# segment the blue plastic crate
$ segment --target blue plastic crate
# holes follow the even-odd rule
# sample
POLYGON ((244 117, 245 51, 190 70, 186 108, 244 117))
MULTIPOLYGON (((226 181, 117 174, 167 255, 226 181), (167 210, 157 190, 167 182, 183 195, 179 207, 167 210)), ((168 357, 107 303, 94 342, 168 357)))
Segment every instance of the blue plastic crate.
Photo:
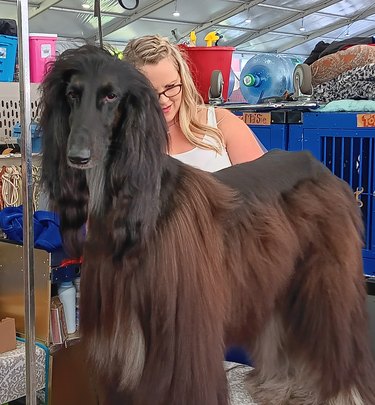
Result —
POLYGON ((17 37, 13 36, 0 35, 0 82, 12 82, 14 77, 16 57, 17 53, 17 44, 18 42, 17 37))
MULTIPOLYGON (((37 124, 32 122, 31 126, 32 148, 32 153, 40 153, 42 144, 41 133, 37 124)), ((16 138, 17 138, 17 143, 21 145, 21 136, 22 136, 20 124, 18 123, 13 127, 12 136, 16 138)))
POLYGON ((277 149, 281 149, 286 150, 287 146, 288 128, 288 124, 272 124, 268 126, 249 125, 250 128, 255 134, 262 143, 264 147, 268 150, 277 149))
POLYGON ((267 150, 276 149, 281 149, 286 150, 288 143, 288 124, 284 122, 274 122, 273 113, 269 112, 241 111, 231 110, 234 114, 242 118, 267 150))
POLYGON ((348 182, 354 191, 360 191, 359 199, 362 205, 361 209, 365 225, 365 236, 363 253, 364 269, 366 275, 375 276, 375 161, 375 128, 370 125, 375 125, 375 114, 349 113, 311 113, 303 113, 303 124, 289 126, 289 150, 310 150, 313 155, 324 163, 334 174, 348 182))

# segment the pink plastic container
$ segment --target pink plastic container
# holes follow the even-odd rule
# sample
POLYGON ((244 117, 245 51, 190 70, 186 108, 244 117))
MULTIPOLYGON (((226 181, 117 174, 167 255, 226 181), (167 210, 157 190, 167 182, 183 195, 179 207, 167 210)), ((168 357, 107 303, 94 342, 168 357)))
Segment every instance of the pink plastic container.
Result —
POLYGON ((46 70, 48 62, 55 60, 56 54, 56 46, 57 34, 30 34, 29 37, 30 66, 30 81, 34 83, 39 83, 43 80, 46 70))

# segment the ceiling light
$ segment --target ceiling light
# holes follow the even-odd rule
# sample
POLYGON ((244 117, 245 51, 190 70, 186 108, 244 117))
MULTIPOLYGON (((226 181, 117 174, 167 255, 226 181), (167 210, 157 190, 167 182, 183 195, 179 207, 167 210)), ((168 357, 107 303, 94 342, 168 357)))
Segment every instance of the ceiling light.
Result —
POLYGON ((298 29, 302 32, 306 31, 305 30, 304 24, 304 20, 302 16, 301 23, 301 27, 298 29))
POLYGON ((177 0, 175 0, 175 7, 174 11, 172 15, 175 17, 179 17, 180 15, 179 11, 177 9, 177 0))
POLYGON ((90 4, 86 3, 83 3, 82 6, 82 8, 86 9, 90 9, 90 4))
POLYGON ((245 23, 251 23, 250 10, 250 8, 248 8, 247 11, 247 15, 245 21, 245 23))

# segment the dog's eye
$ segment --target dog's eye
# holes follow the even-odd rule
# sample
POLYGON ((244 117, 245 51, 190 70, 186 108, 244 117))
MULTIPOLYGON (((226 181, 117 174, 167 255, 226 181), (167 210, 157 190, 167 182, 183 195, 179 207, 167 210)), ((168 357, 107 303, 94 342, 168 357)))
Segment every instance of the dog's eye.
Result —
POLYGON ((114 93, 110 93, 108 94, 104 97, 105 101, 110 102, 114 101, 117 97, 118 96, 114 93))

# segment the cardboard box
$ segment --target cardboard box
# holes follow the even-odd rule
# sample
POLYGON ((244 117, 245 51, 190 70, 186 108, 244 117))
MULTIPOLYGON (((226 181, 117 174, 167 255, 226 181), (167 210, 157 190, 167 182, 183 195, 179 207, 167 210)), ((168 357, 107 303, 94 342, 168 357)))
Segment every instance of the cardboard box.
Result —
POLYGON ((0 353, 2 353, 16 349, 16 338, 15 319, 13 318, 5 318, 0 321, 0 353))
POLYGON ((60 344, 64 343, 67 337, 67 329, 64 312, 63 306, 58 296, 54 296, 51 300, 51 310, 50 317, 51 315, 50 326, 50 340, 52 344, 60 344))

